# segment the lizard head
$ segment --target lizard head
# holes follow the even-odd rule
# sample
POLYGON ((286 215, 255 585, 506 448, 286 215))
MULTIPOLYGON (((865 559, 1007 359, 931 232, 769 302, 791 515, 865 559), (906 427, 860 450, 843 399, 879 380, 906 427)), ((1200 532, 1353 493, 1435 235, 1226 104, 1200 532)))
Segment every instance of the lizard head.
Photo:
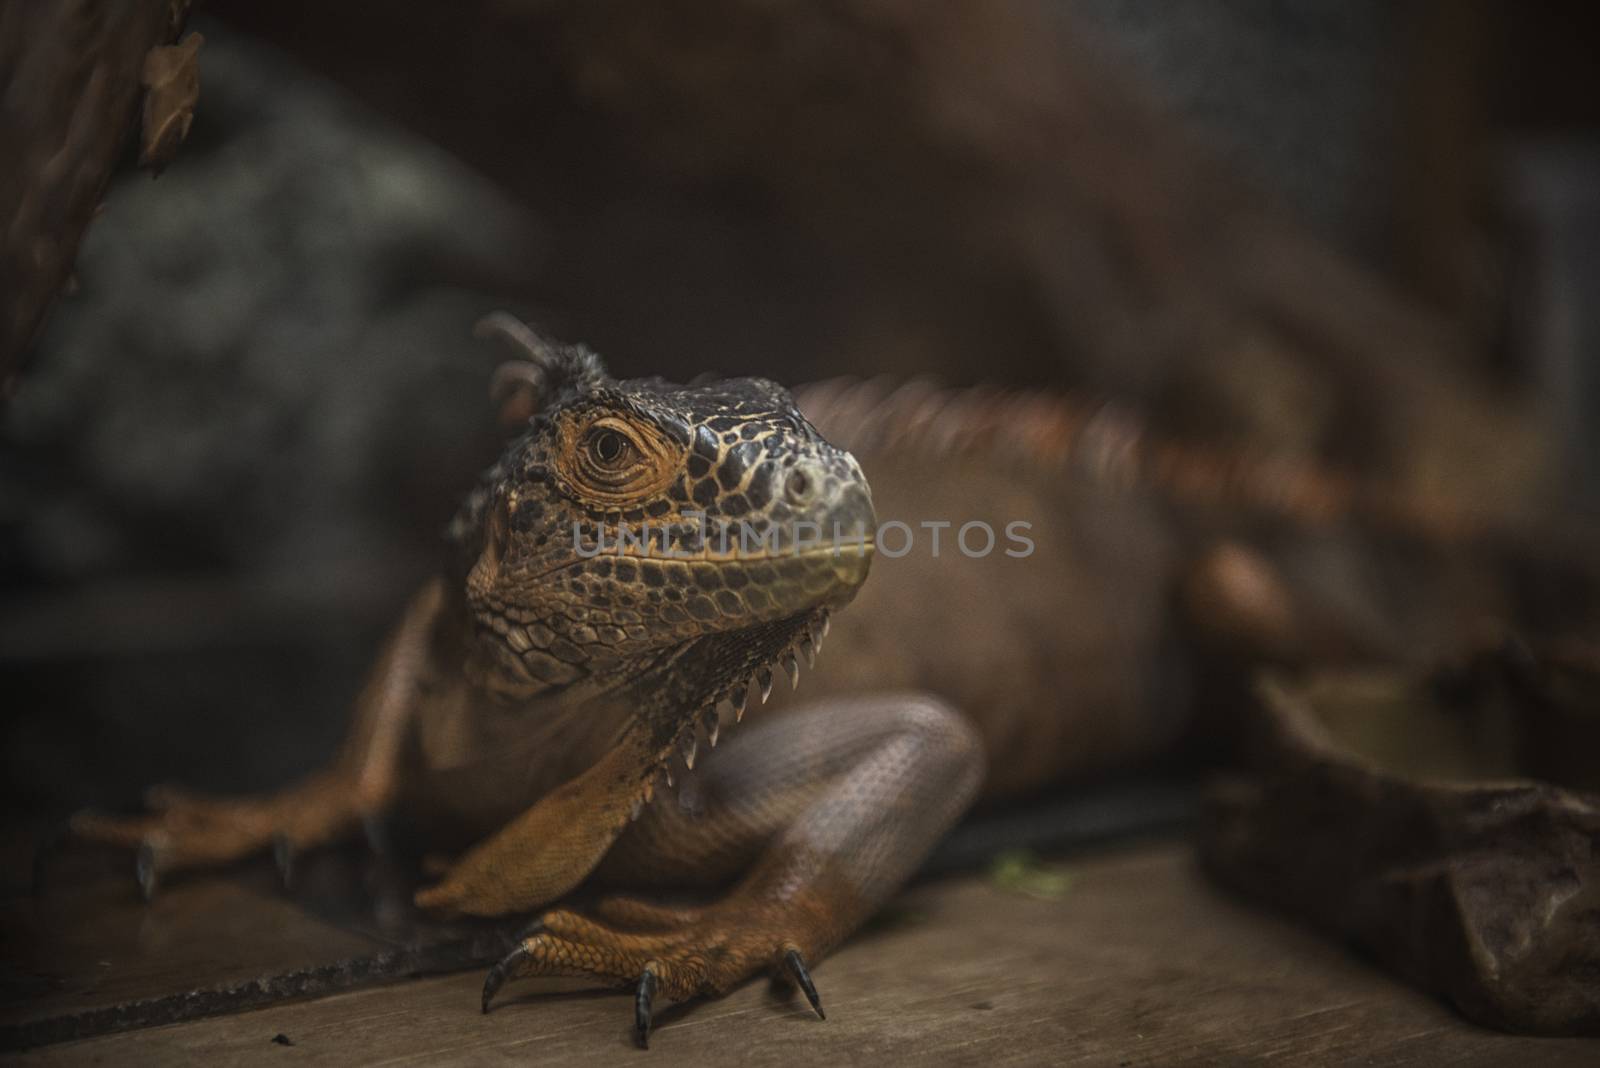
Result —
POLYGON ((823 440, 780 385, 747 377, 677 386, 659 379, 614 380, 586 349, 547 342, 510 316, 494 315, 479 330, 513 340, 526 357, 497 371, 497 389, 524 429, 482 479, 451 527, 465 555, 467 598, 492 685, 515 696, 580 698, 584 693, 625 691, 665 719, 709 709, 725 697, 741 702, 749 679, 764 690, 778 661, 792 670, 795 649, 808 656, 828 613, 849 602, 868 574, 876 528, 869 488, 854 457, 823 440))

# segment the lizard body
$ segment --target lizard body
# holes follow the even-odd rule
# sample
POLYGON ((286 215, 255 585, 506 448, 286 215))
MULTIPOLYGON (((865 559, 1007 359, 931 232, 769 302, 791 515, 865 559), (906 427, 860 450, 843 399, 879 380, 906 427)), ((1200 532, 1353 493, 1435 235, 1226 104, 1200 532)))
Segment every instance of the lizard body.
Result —
POLYGON ((878 690, 930 691, 961 710, 980 733, 992 768, 982 796, 999 801, 1080 774, 1125 766, 1165 749, 1188 725, 1198 657, 1297 665, 1361 659, 1429 665, 1478 639, 1482 620, 1515 618, 1516 609, 1477 551, 1496 529, 1485 508, 1417 497, 1303 462, 1160 440, 1113 407, 1028 391, 869 382, 827 382, 796 391, 801 406, 826 436, 857 454, 871 480, 880 522, 949 520, 938 556, 925 529, 907 554, 892 559, 881 544, 872 580, 835 624, 842 640, 803 695, 807 700, 878 690), (1033 552, 1021 559, 996 551, 973 559, 955 542, 960 525, 977 520, 998 531, 1019 520, 1028 523, 1033 552))
POLYGON ((421 906, 481 915, 538 912, 587 882, 608 892, 581 911, 555 907, 486 980, 484 1010, 502 982, 529 974, 576 974, 635 984, 638 1037, 647 1042, 653 997, 719 994, 761 970, 786 971, 822 1013, 807 967, 848 935, 909 878, 944 832, 978 799, 1016 795, 1075 773, 1134 761, 1170 743, 1184 727, 1189 680, 1174 621, 1188 613, 1260 657, 1337 644, 1344 627, 1317 624, 1263 563, 1225 540, 1238 524, 1178 521, 1177 512, 1257 515, 1304 526, 1367 511, 1434 534, 1464 522, 1447 510, 1405 506, 1314 471, 1163 451, 1124 419, 1035 396, 830 383, 803 391, 799 408, 782 388, 760 379, 677 386, 655 380, 614 381, 587 350, 549 344, 502 315, 485 322, 527 353, 496 382, 524 430, 471 494, 450 529, 460 563, 419 592, 382 653, 333 767, 270 798, 220 800, 152 790, 150 815, 128 819, 83 813, 73 823, 79 835, 136 848, 147 894, 168 871, 219 864, 265 848, 306 849, 347 833, 371 815, 400 808, 438 840, 467 848, 417 900, 421 906), (784 687, 851 599, 833 626, 827 665, 799 698, 784 687), (772 540, 731 552, 710 538, 715 521, 737 522, 772 540), (917 550, 889 557, 884 516, 906 519, 917 550), (711 894, 702 905, 669 905, 628 894, 689 888, 711 894), (603 541, 627 523, 654 526, 657 542, 603 541), (772 689, 782 713, 735 724, 772 689), (944 520, 942 554, 931 555, 923 520, 944 520), (801 545, 795 524, 817 523, 825 544, 801 545))

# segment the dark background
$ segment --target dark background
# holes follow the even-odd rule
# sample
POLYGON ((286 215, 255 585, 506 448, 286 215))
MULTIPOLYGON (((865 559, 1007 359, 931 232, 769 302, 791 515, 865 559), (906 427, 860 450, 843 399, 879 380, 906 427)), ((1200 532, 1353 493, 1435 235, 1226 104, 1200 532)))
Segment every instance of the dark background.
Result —
POLYGON ((75 290, 56 305, 4 412, 0 454, 0 686, 6 805, 32 823, 86 804, 125 805, 154 780, 236 792, 277 785, 330 752, 382 629, 435 558, 454 502, 499 443, 484 389, 499 354, 469 339, 474 319, 502 305, 602 352, 618 374, 762 373, 791 384, 827 375, 883 373, 1080 389, 1131 400, 1173 433, 1231 437, 1456 490, 1534 486, 1542 507, 1593 508, 1600 480, 1594 286, 1600 278, 1600 90, 1591 5, 1322 0, 1015 5, 1015 16, 950 16, 927 39, 833 6, 353 3, 210 4, 203 10, 200 102, 190 141, 157 181, 127 165, 79 253, 75 290))

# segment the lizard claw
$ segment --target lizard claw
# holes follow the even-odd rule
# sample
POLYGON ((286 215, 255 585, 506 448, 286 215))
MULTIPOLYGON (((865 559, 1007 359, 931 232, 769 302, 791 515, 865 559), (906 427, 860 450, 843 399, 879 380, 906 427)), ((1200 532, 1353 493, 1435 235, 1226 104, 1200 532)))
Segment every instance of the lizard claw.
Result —
POLYGON ((653 964, 646 964, 639 978, 635 998, 635 1036, 641 1048, 648 1049, 652 1020, 652 1004, 659 984, 653 964))
POLYGON ((369 850, 375 857, 388 857, 392 851, 390 831, 388 822, 381 814, 369 812, 362 815, 363 835, 369 850))
POLYGON ((280 833, 274 836, 272 845, 274 861, 284 890, 289 892, 292 888, 295 864, 295 855, 294 844, 288 836, 280 833))
POLYGON ((136 878, 143 900, 148 903, 152 900, 158 887, 158 878, 157 859, 155 847, 148 839, 139 844, 135 860, 135 870, 136 878))
POLYGON ((220 867, 271 849, 286 889, 292 881, 297 853, 332 841, 359 826, 361 796, 347 775, 328 772, 273 795, 232 798, 206 798, 166 786, 147 791, 148 812, 137 815, 104 815, 91 809, 78 812, 68 820, 68 830, 75 839, 136 851, 136 878, 146 900, 152 897, 161 878, 185 870, 220 867))
POLYGON ((826 1019, 818 994, 802 957, 798 949, 791 947, 784 953, 783 962, 794 981, 803 993, 820 1019, 826 1019))
POLYGON ((525 944, 520 943, 491 968, 486 976, 481 999, 481 1010, 484 1015, 489 1012, 491 1001, 507 979, 513 975, 530 953, 525 944))
POLYGON ((797 941, 783 933, 750 925, 743 905, 663 905, 626 897, 607 897, 593 903, 586 915, 562 908, 546 912, 527 929, 519 944, 488 972, 481 1003, 485 1012, 501 986, 512 979, 540 976, 586 976, 633 990, 634 1037, 639 1047, 648 1049, 658 996, 677 1001, 724 993, 748 977, 776 971, 797 985, 819 1017, 826 1017, 797 941))

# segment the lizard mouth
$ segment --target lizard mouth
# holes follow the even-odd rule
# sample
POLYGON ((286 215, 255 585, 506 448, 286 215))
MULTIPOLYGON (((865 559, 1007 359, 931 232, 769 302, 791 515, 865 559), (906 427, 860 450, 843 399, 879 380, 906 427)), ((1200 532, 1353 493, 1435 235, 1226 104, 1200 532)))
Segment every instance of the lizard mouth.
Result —
POLYGON ((739 628, 707 635, 684 648, 684 658, 701 662, 699 692, 683 696, 676 723, 657 721, 672 732, 658 754, 644 798, 635 808, 635 814, 651 798, 657 778, 672 786, 677 757, 691 771, 703 746, 715 747, 725 729, 739 724, 752 704, 766 704, 780 675, 788 677, 791 690, 799 686, 801 660, 812 667, 830 627, 831 612, 848 604, 865 583, 876 548, 876 524, 865 488, 850 487, 823 515, 838 529, 860 529, 864 535, 857 540, 820 545, 810 550, 777 555, 758 562, 778 569, 761 580, 778 604, 799 602, 795 609, 761 618, 756 612, 739 628))
POLYGON ((663 547, 650 543, 640 545, 616 544, 604 546, 580 560, 563 562, 532 574, 526 581, 537 584, 581 569, 590 560, 645 562, 681 566, 690 569, 767 564, 809 564, 830 559, 841 562, 836 565, 837 578, 852 590, 863 579, 877 549, 875 540, 870 537, 793 549, 750 552, 734 549, 719 552, 709 547, 690 552, 663 547), (845 578, 846 572, 859 573, 859 578, 845 578))

